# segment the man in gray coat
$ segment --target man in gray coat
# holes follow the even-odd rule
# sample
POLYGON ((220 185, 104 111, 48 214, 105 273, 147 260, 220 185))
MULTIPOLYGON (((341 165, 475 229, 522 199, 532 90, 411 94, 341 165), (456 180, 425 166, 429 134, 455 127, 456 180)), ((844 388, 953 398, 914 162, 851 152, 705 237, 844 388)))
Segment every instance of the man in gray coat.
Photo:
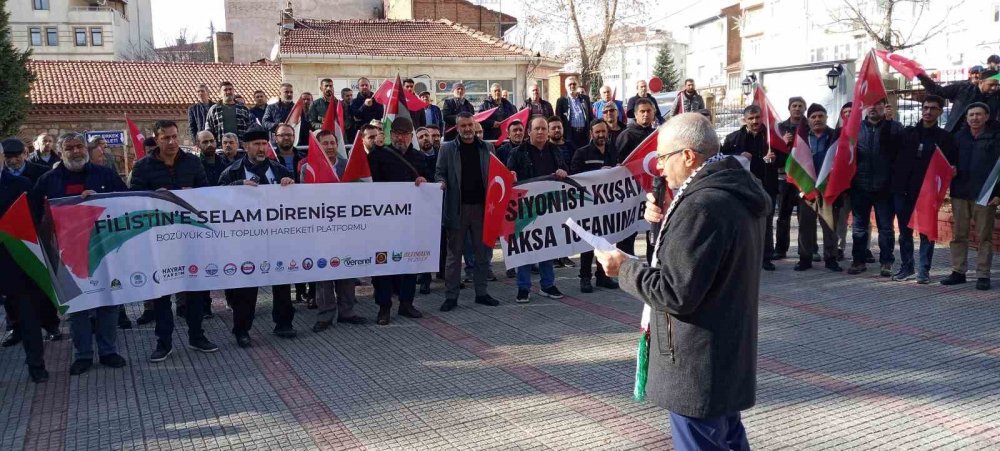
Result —
POLYGON ((749 450, 749 446, 739 413, 755 404, 759 284, 766 217, 770 214, 770 199, 758 181, 734 158, 719 154, 720 143, 710 123, 698 113, 682 113, 661 127, 657 153, 657 168, 676 195, 664 214, 653 202, 647 202, 645 219, 662 224, 651 267, 619 251, 594 253, 609 276, 619 276, 621 288, 646 303, 643 316, 650 333, 647 397, 658 405, 668 409, 675 448, 689 450, 749 450))
POLYGON ((435 177, 444 187, 443 225, 447 230, 447 257, 445 269, 446 298, 439 310, 447 312, 457 307, 459 293, 463 251, 466 233, 471 233, 474 239, 475 259, 473 279, 476 297, 475 303, 494 307, 500 303, 487 293, 492 248, 482 244, 484 210, 490 157, 493 151, 493 146, 474 135, 476 122, 471 113, 461 111, 455 119, 459 137, 442 145, 437 162, 435 177))

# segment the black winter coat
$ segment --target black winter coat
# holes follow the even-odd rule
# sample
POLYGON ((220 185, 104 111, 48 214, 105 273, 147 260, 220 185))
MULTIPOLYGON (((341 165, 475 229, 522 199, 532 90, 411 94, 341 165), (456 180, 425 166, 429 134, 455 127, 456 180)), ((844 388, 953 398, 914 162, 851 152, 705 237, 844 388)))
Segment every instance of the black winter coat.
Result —
POLYGON ((622 289, 651 307, 648 382, 646 392, 650 401, 673 412, 699 418, 717 417, 747 409, 755 405, 758 329, 758 303, 765 223, 770 210, 770 199, 755 179, 732 157, 704 167, 680 195, 676 207, 659 234, 656 256, 662 264, 656 268, 649 267, 640 260, 632 259, 622 265, 619 278, 622 289))
MULTIPOLYGON (((958 163, 958 173, 951 183, 950 194, 952 198, 971 200, 977 199, 991 171, 1000 157, 1000 128, 988 127, 976 137, 972 137, 969 128, 962 129, 955 135, 960 155, 958 163)), ((1000 182, 995 187, 991 197, 1000 196, 1000 182)))
POLYGON ((413 182, 419 177, 423 177, 426 170, 426 161, 423 153, 411 147, 403 154, 391 146, 374 148, 368 155, 368 159, 373 182, 413 182))
POLYGON ((933 141, 935 146, 940 148, 951 165, 957 167, 959 163, 959 156, 956 142, 953 136, 940 127, 925 128, 919 125, 905 127, 897 133, 891 134, 889 138, 893 143, 887 155, 891 162, 890 191, 894 194, 907 194, 915 200, 919 193, 932 156, 936 148, 922 145, 926 138, 933 141))
POLYGON ((963 128, 968 128, 965 119, 965 112, 970 104, 976 102, 986 103, 990 108, 990 117, 995 121, 1000 119, 1000 94, 984 95, 976 84, 964 82, 954 83, 944 86, 938 84, 925 74, 917 76, 928 93, 940 96, 952 102, 952 106, 944 129, 952 134, 963 128))
POLYGON ((606 166, 611 167, 617 165, 617 156, 614 148, 610 144, 606 144, 603 154, 591 141, 591 143, 576 150, 573 156, 570 166, 570 174, 576 174, 600 169, 606 166))
MULTIPOLYGON (((768 131, 765 127, 756 135, 751 134, 745 125, 738 130, 727 135, 721 148, 722 153, 729 155, 741 155, 744 151, 752 155, 750 162, 750 171, 762 184, 767 193, 773 196, 778 194, 777 166, 774 162, 770 163, 765 162, 764 157, 768 154, 767 135, 768 131)), ((780 152, 775 151, 776 155, 780 152)))
POLYGON ((51 167, 38 164, 27 161, 24 162, 25 166, 20 175, 21 176, 26 178, 34 184, 38 181, 40 177, 51 169, 51 167))
MULTIPOLYGON (((523 181, 537 177, 547 176, 551 174, 537 173, 532 162, 531 157, 529 152, 540 152, 526 139, 522 144, 514 149, 511 153, 507 163, 508 169, 515 173, 518 181, 523 181)), ((554 158, 557 168, 568 171, 568 167, 562 158, 560 150, 558 146, 547 141, 545 145, 540 151, 548 154, 550 158, 554 158)))
POLYGON ((249 171, 254 179, 259 184, 272 184, 267 175, 267 170, 270 169, 273 177, 273 184, 280 184, 280 180, 286 177, 296 179, 295 173, 289 170, 283 165, 274 160, 267 159, 263 162, 256 164, 252 164, 249 157, 245 157, 233 163, 223 171, 220 177, 218 185, 242 185, 243 181, 247 179, 247 172, 249 171))
POLYGON ((627 127, 616 139, 615 145, 618 161, 619 163, 623 163, 626 158, 637 148, 639 144, 655 131, 655 127, 643 127, 635 122, 627 127))
POLYGON ((135 163, 129 182, 129 188, 133 191, 150 191, 162 188, 173 190, 185 188, 196 188, 216 185, 209 182, 200 158, 192 154, 182 151, 178 151, 174 166, 170 168, 158 158, 160 150, 155 148, 151 153, 135 163))

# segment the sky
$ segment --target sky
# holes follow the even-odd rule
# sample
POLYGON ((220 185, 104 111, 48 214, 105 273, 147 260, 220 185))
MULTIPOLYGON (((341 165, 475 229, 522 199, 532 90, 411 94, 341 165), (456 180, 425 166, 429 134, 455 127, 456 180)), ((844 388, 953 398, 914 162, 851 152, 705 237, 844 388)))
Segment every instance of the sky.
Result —
POLYGON ((225 31, 224 0, 151 0, 151 4, 154 34, 154 47, 161 47, 175 44, 175 40, 181 30, 186 28, 188 37, 198 41, 206 41, 209 36, 209 26, 212 22, 218 31, 225 31))

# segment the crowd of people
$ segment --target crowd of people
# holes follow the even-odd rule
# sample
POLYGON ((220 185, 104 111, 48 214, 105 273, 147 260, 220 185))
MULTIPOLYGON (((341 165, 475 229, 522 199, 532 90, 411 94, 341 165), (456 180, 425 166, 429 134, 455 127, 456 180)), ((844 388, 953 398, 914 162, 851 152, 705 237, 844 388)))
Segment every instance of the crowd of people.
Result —
MULTIPOLYGON (((529 120, 504 121, 518 112, 499 84, 491 85, 490 96, 477 107, 465 98, 465 86, 458 82, 440 107, 430 103, 430 92, 415 93, 413 80, 402 80, 403 89, 428 103, 426 108, 395 118, 387 135, 381 121, 384 111, 366 77, 358 80, 358 93, 345 87, 337 98, 331 78, 319 81, 319 99, 304 91, 296 100, 292 84, 280 84, 278 101, 269 104, 263 91, 253 93, 254 105, 248 108, 229 81, 218 84, 219 100, 213 100, 206 85, 197 86, 198 101, 188 109, 188 131, 196 149, 188 153, 180 147, 182 129, 172 120, 157 121, 145 143, 146 156, 136 161, 125 179, 105 140, 70 132, 57 137, 44 133, 27 145, 14 137, 2 141, 0 214, 22 193, 28 193, 37 216, 43 199, 100 193, 227 186, 289 185, 304 182, 307 136, 312 133, 339 175, 348 162, 338 152, 337 134, 321 128, 328 108, 343 110, 344 137, 361 136, 362 147, 349 150, 366 152, 373 182, 440 182, 444 191, 440 266, 437 273, 371 277, 379 325, 390 324, 393 295, 398 299, 397 315, 413 318, 424 316, 413 304, 416 293, 429 294, 433 278, 444 279, 443 313, 457 308, 461 288, 472 284, 475 303, 494 307, 500 302, 489 294, 489 282, 497 280, 492 268, 493 248, 481 243, 490 154, 497 156, 520 180, 552 175, 556 178, 616 166, 671 116, 694 112, 712 119, 692 80, 687 80, 673 108, 662 112, 643 81, 628 102, 617 101, 610 87, 600 88, 600 99, 593 103, 573 76, 565 80, 566 93, 553 107, 533 84, 522 107, 530 110, 529 120), (303 106, 299 124, 289 123, 297 100, 303 106), (495 108, 494 114, 480 122, 473 115, 495 108), (507 139, 496 143, 504 125, 507 139)), ((942 87, 927 78, 922 123, 905 128, 887 116, 884 101, 868 113, 857 147, 858 171, 851 189, 835 205, 836 225, 820 224, 825 242, 821 256, 816 241, 816 213, 784 175, 784 154, 769 148, 759 106, 748 106, 743 113, 744 127, 724 138, 722 153, 743 155, 776 208, 768 221, 761 268, 775 271, 772 261, 788 257, 791 213, 798 210, 798 272, 811 268, 814 261, 824 261, 827 269, 841 271, 838 261, 844 260, 847 211, 854 216, 850 274, 865 272, 867 263, 879 262, 882 276, 928 284, 933 245, 922 235, 918 265, 914 264, 912 231, 905 227, 933 148, 940 147, 957 170, 951 196, 956 226, 952 243, 953 273, 940 282, 947 285, 965 282, 965 262, 970 222, 974 222, 981 245, 977 263, 977 289, 988 289, 992 254, 990 238, 998 198, 985 207, 974 203, 978 191, 1000 154, 1000 132, 991 127, 1000 110, 995 70, 984 70, 980 81, 942 87), (879 234, 877 261, 869 250, 869 218, 873 209, 879 234), (893 274, 894 218, 898 219, 901 263, 893 274), (953 102, 953 112, 943 130, 937 124, 947 98, 953 102)), ((3 293, 8 322, 3 347, 23 342, 31 378, 40 383, 48 378, 42 359, 42 341, 61 339, 58 314, 39 289, 24 278, 5 278, 3 293)), ((313 332, 323 332, 336 322, 359 325, 369 321, 354 312, 356 288, 363 280, 348 279, 294 285, 272 286, 274 336, 294 338, 295 302, 317 310, 313 332)), ((176 315, 187 320, 189 348, 208 353, 219 350, 204 334, 201 322, 212 315, 210 292, 187 292, 147 301, 136 324, 155 323, 156 347, 149 360, 160 363, 172 353, 173 311, 171 297, 176 298, 176 315)), ((115 348, 116 329, 133 327, 122 306, 110 306, 68 315, 75 354, 70 374, 83 374, 94 364, 92 336, 96 336, 99 363, 113 368, 127 364, 115 348)), ((789 144, 801 127, 806 129, 817 168, 840 130, 828 127, 825 108, 795 96, 788 101, 789 118, 778 127, 789 144)), ((540 275, 540 296, 558 299, 564 296, 555 283, 554 268, 577 265, 569 256, 507 271, 506 277, 516 279, 516 303, 529 303, 534 272, 540 275)), ((253 346, 249 333, 254 319, 259 287, 224 290, 225 301, 232 312, 232 333, 238 347, 253 346)), ((590 294, 597 288, 614 290, 620 287, 589 251, 579 255, 579 291, 590 294)), ((1 274, 19 274, 5 250, 0 253, 1 274)), ((635 233, 616 244, 624 252, 635 255, 635 233)), ((647 237, 646 259, 652 257, 654 240, 647 237)), ((659 179, 653 191, 665 189, 659 179)))

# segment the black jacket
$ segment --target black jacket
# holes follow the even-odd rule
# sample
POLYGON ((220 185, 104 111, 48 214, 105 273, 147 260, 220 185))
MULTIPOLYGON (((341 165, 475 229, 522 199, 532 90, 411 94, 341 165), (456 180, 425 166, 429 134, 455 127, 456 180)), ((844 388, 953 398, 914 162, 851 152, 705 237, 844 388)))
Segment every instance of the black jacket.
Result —
POLYGON ((919 194, 927 168, 935 150, 933 146, 921 146, 926 141, 933 141, 934 145, 940 148, 951 165, 957 167, 959 162, 959 156, 956 142, 953 136, 938 126, 928 128, 918 125, 905 127, 897 133, 893 133, 889 139, 893 142, 892 151, 888 155, 891 162, 891 168, 890 191, 894 194, 908 194, 914 201, 919 194))
POLYGON ((752 155, 750 162, 750 171, 762 184, 766 192, 773 196, 778 194, 777 164, 773 163, 766 163, 763 158, 768 154, 767 136, 768 132, 766 128, 762 128, 760 133, 756 135, 750 134, 745 125, 738 130, 731 133, 725 137, 721 152, 728 155, 740 155, 745 151, 752 155))
POLYGON ((371 107, 365 105, 366 98, 374 98, 374 92, 369 93, 366 97, 363 93, 359 92, 357 96, 352 101, 350 108, 350 113, 358 127, 368 123, 373 120, 382 120, 384 109, 383 105, 374 100, 371 107))
MULTIPOLYGON (((465 98, 459 99, 455 97, 445 98, 442 109, 442 113, 446 129, 450 128, 456 125, 456 118, 459 113, 466 112, 471 114, 475 114, 475 108, 469 100, 465 98)), ((457 134, 453 130, 449 135, 457 134)))
MULTIPOLYGON (((102 193, 123 192, 129 189, 119 175, 111 168, 91 163, 87 163, 84 167, 83 171, 86 175, 84 179, 84 189, 102 193)), ((34 195, 39 199, 47 198, 52 199, 67 197, 65 179, 69 172, 62 164, 40 177, 33 190, 34 195)))
MULTIPOLYGON (((506 139, 502 145, 497 147, 495 151, 496 156, 502 163, 506 165, 509 159, 510 153, 521 144, 514 144, 510 139, 506 139)), ((524 142, 522 139, 522 143, 524 142)))
POLYGON ((232 164, 232 161, 228 160, 223 154, 216 154, 214 163, 209 163, 203 156, 199 155, 199 158, 204 168, 209 185, 216 185, 219 183, 219 179, 222 173, 228 166, 232 164))
POLYGON ((27 161, 36 164, 46 167, 50 169, 62 160, 60 158, 54 151, 49 154, 49 161, 44 160, 38 151, 34 151, 28 158, 27 161))
POLYGON ((704 167, 685 189, 659 235, 656 257, 663 263, 659 268, 650 268, 640 260, 630 260, 622 265, 619 278, 622 289, 651 306, 649 361, 647 396, 650 401, 673 412, 699 418, 717 417, 747 409, 755 405, 758 321, 758 303, 765 223, 772 202, 760 185, 734 158, 727 158, 704 167))
MULTIPOLYGON (((783 137, 787 133, 791 133, 793 136, 797 134, 798 124, 792 124, 789 118, 784 121, 778 123, 778 134, 783 137)), ((789 148, 788 153, 779 151, 775 151, 776 156, 775 163, 778 169, 779 174, 784 174, 784 169, 791 149, 789 148)), ((801 121, 808 121, 804 117, 801 121)))
MULTIPOLYGON (((541 174, 536 172, 529 153, 538 151, 528 140, 524 140, 521 145, 513 149, 508 160, 507 165, 508 169, 515 173, 518 181, 522 181, 538 177, 550 175, 551 174, 541 174)), ((555 159, 557 169, 569 170, 562 157, 558 146, 547 141, 541 152, 549 153, 549 156, 555 159)))
POLYGON ((642 127, 637 122, 629 125, 626 129, 619 134, 614 144, 616 151, 619 164, 623 163, 626 158, 637 148, 639 144, 649 136, 656 129, 652 127, 642 127))
MULTIPOLYGON (((555 109, 555 115, 561 119, 565 132, 570 131, 570 114, 571 108, 570 101, 570 97, 566 96, 558 98, 555 109)), ((589 129, 589 125, 593 119, 593 107, 590 98, 585 95, 581 95, 582 101, 581 103, 584 117, 584 128, 589 129)))
POLYGON ((498 103, 491 98, 486 98, 480 106, 478 111, 483 112, 496 107, 497 109, 493 114, 481 123, 484 129, 484 139, 489 140, 496 140, 499 136, 501 131, 498 127, 500 122, 517 113, 516 107, 504 98, 498 103))
MULTIPOLYGON (((13 260, 5 246, 0 245, 0 294, 7 295, 13 295, 21 293, 25 288, 25 283, 27 279, 20 268, 13 260)), ((0 208, 0 218, 4 215, 21 195, 30 191, 33 185, 27 178, 14 175, 6 171, 0 171, 0 208)))
MULTIPOLYGON (((960 156, 958 160, 958 172, 951 184, 950 197, 976 201, 991 171, 1000 157, 1000 128, 989 127, 976 137, 972 137, 969 128, 961 129, 955 136, 960 156)), ((998 183, 993 192, 992 198, 1000 195, 1000 183, 998 183)))
MULTIPOLYGON (((851 182, 851 188, 869 192, 888 193, 890 182, 890 157, 896 152, 893 148, 895 144, 890 137, 893 133, 899 133, 902 129, 902 125, 896 121, 886 120, 881 120, 875 125, 871 124, 865 119, 861 124, 856 147, 857 170, 851 182)), ((835 133, 838 138, 842 129, 838 128, 835 133)), ((816 167, 817 174, 821 167, 816 167)))
MULTIPOLYGON (((25 166, 20 175, 21 176, 26 178, 34 184, 38 181, 40 177, 51 169, 51 167, 38 164, 25 160, 24 164, 25 166)), ((9 173, 9 166, 7 169, 9 173)))
MULTIPOLYGON (((696 112, 705 108, 705 102, 701 95, 696 92, 692 95, 688 96, 685 91, 679 91, 671 110, 671 116, 683 113, 696 112)), ((655 106, 656 102, 652 99, 655 106)))
POLYGON ((160 149, 154 149, 151 153, 135 163, 129 181, 129 188, 133 191, 150 191, 162 188, 173 190, 185 188, 196 188, 216 185, 207 179, 203 165, 198 157, 182 150, 178 151, 174 167, 169 167, 157 158, 160 153, 160 149))
POLYGON ((411 147, 403 154, 390 145, 373 149, 368 155, 369 166, 373 182, 413 182, 419 177, 424 177, 426 161, 423 153, 411 147))
POLYGON ((529 117, 538 116, 548 117, 554 115, 555 112, 550 102, 544 99, 539 99, 539 102, 535 103, 530 98, 525 101, 521 109, 528 108, 529 110, 529 117))
MULTIPOLYGON (((626 110, 625 114, 627 119, 635 119, 634 113, 635 105, 640 97, 637 95, 628 99, 626 106, 626 110)), ((664 119, 660 111, 657 101, 651 94, 647 93, 645 98, 652 102, 654 106, 654 113, 657 123, 660 124, 664 122, 664 119)), ((699 109, 704 107, 703 104, 699 109)))
POLYGON ((605 148, 603 154, 592 142, 587 145, 576 150, 573 156, 570 166, 570 174, 576 174, 600 169, 605 166, 612 167, 618 163, 616 153, 614 147, 609 143, 605 144, 605 148))
POLYGON ((242 185, 243 181, 247 179, 247 172, 249 171, 253 180, 260 184, 273 184, 267 174, 267 170, 270 169, 274 184, 279 184, 281 179, 286 177, 294 179, 297 178, 294 172, 289 170, 275 160, 267 159, 263 162, 256 164, 252 164, 249 157, 245 157, 233 163, 223 171, 217 185, 242 185))
POLYGON ((1000 95, 996 94, 990 95, 983 94, 977 84, 961 82, 942 86, 938 84, 925 74, 917 76, 928 93, 940 96, 952 102, 952 106, 944 129, 952 134, 963 128, 967 128, 965 117, 966 110, 971 103, 978 102, 986 103, 990 108, 990 117, 995 121, 1000 119, 1000 95))

